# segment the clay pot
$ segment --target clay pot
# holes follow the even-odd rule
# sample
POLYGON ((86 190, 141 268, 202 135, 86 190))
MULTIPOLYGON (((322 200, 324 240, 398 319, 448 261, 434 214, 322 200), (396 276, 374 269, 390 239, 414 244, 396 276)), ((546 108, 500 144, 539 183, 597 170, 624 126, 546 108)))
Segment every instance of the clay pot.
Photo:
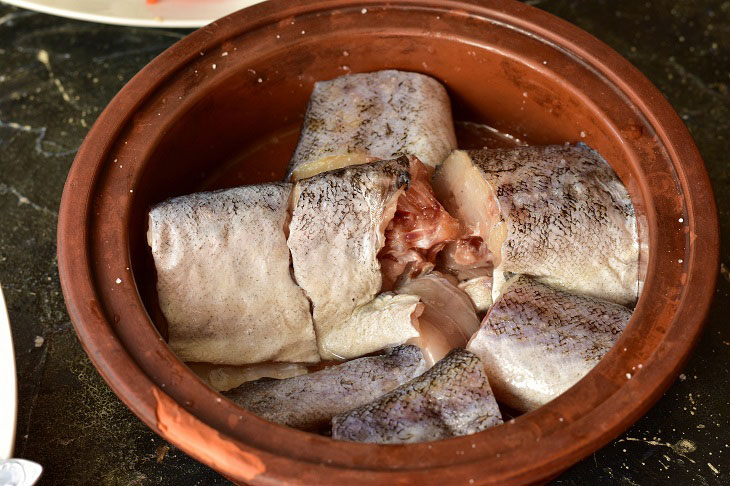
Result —
POLYGON ((622 57, 587 33, 542 11, 511 1, 371 0, 365 8, 354 0, 290 1, 272 0, 233 14, 191 34, 154 59, 119 92, 96 122, 74 160, 63 194, 58 234, 58 261, 66 304, 83 346, 112 389, 148 426, 190 455, 236 481, 262 485, 277 482, 308 484, 530 484, 548 479, 609 442, 644 414, 672 382, 697 340, 714 291, 718 254, 717 215, 707 173, 688 131, 658 90, 622 57), (428 73, 447 85, 457 119, 482 122, 537 144, 584 141, 598 150, 612 165, 630 190, 641 224, 644 289, 627 331, 600 364, 573 388, 541 409, 474 436, 406 446, 384 446, 346 443, 272 424, 240 409, 203 384, 167 347, 154 293, 155 277, 145 239, 148 207, 168 197, 204 189, 279 178, 290 155, 313 83, 349 72, 371 71, 390 67, 428 73))

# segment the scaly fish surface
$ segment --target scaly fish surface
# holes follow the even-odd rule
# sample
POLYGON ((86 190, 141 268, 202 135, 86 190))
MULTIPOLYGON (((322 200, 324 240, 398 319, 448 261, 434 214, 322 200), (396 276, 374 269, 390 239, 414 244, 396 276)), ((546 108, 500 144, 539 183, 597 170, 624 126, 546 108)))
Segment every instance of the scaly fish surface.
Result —
POLYGON ((168 323, 170 346, 181 360, 230 365, 241 365, 267 361, 308 362, 320 361, 307 297, 291 278, 285 230, 288 218, 288 206, 292 185, 285 183, 271 183, 178 197, 159 204, 150 211, 147 238, 155 262, 159 303, 168 323))
MULTIPOLYGON (((355 309, 370 302, 381 289, 382 277, 377 255, 384 244, 384 231, 394 214, 398 200, 410 179, 408 156, 392 160, 348 167, 321 174, 298 182, 294 191, 294 208, 289 230, 288 244, 292 257, 295 279, 312 302, 314 323, 320 354, 323 359, 349 358, 354 356, 350 350, 357 335, 357 329, 352 328, 350 318, 355 309), (350 327, 351 333, 342 327, 350 327)), ((362 343, 361 350, 367 353, 382 349, 383 338, 393 345, 393 337, 380 337, 368 346, 362 343)))
POLYGON ((468 235, 482 238, 493 255, 495 268, 494 273, 493 297, 497 297, 507 273, 530 275, 549 285, 574 293, 595 297, 626 305, 634 304, 638 295, 638 270, 639 248, 635 213, 627 190, 607 162, 597 153, 584 144, 573 145, 535 146, 453 152, 435 174, 433 183, 436 194, 449 212, 460 219, 468 235))
POLYGON ((482 323, 479 331, 466 347, 482 359, 496 397, 508 406, 521 411, 530 411, 546 403, 565 391, 587 374, 611 348, 625 328, 631 316, 631 310, 617 304, 593 298, 574 295, 551 287, 524 276, 511 277, 505 284, 501 296, 494 304, 482 323))
POLYGON ((375 443, 409 443, 436 440, 475 433, 502 423, 502 418, 480 359, 474 354, 463 349, 456 349, 422 375, 386 394, 373 402, 334 417, 332 421, 332 438, 342 440, 375 443))
POLYGON ((416 73, 390 70, 376 72, 344 75, 334 79, 315 83, 305 116, 299 141, 288 170, 288 177, 292 180, 304 179, 321 172, 380 159, 389 159, 401 154, 412 154, 429 166, 434 167, 441 163, 456 146, 456 140, 448 95, 442 85, 431 77, 416 73))
POLYGON ((268 420, 302 429, 313 430, 329 423, 333 416, 369 402, 401 385, 424 372, 427 367, 419 348, 409 345, 403 345, 391 349, 384 355, 360 358, 308 374, 282 380, 261 380, 245 383, 239 387, 223 394, 239 405, 268 420))

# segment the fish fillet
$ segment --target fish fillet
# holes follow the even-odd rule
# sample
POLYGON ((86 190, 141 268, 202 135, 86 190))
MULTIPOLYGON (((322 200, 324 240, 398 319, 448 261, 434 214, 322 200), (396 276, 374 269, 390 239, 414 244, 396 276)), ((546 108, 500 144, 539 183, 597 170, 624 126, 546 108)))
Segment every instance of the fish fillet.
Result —
POLYGON ((434 167, 441 163, 456 145, 449 99, 444 87, 433 78, 417 73, 391 70, 369 73, 351 74, 315 84, 304 119, 299 141, 289 167, 288 176, 291 180, 300 180, 321 172, 380 159, 389 159, 401 154, 412 154, 429 166, 434 167))
POLYGON ((371 401, 424 372, 427 367, 420 350, 416 346, 403 345, 388 350, 384 355, 361 358, 305 375, 281 380, 263 380, 245 383, 239 387, 223 394, 240 406, 268 420, 293 427, 310 430, 318 428, 329 423, 333 416, 371 401))
MULTIPOLYGON (((321 174, 298 182, 295 189, 293 214, 289 229, 288 245, 291 252, 295 279, 312 302, 314 323, 320 355, 324 359, 348 358, 354 356, 351 349, 358 340, 357 320, 350 319, 354 310, 372 301, 381 288, 382 277, 377 255, 384 244, 384 231, 394 214, 398 200, 410 179, 409 169, 413 159, 404 156, 396 159, 348 167, 321 174)), ((382 344, 400 344, 409 338, 402 336, 389 336, 382 334, 371 342, 359 342, 358 353, 382 350, 382 344)))
POLYGON ((502 423, 501 415, 480 360, 477 356, 463 349, 456 349, 422 375, 386 394, 373 402, 334 417, 332 421, 332 438, 342 440, 375 443, 409 443, 436 440, 475 433, 502 423))
POLYGON ((497 297, 507 273, 527 274, 555 287, 575 293, 600 298, 625 305, 635 304, 638 292, 638 263, 639 247, 634 209, 626 189, 606 161, 585 144, 524 147, 453 152, 436 173, 433 184, 435 192, 448 211, 459 218, 470 235, 482 238, 494 256, 494 274, 493 297, 497 297))
POLYGON ((466 347, 482 359, 495 394, 502 403, 521 411, 530 411, 550 401, 568 389, 590 371, 610 349, 626 326, 631 316, 631 311, 623 306, 594 298, 573 295, 538 282, 525 276, 511 277, 506 283, 501 296, 490 310, 477 333, 466 347))
POLYGON ((150 211, 147 238, 155 262, 159 303, 169 325, 169 345, 181 360, 231 365, 241 365, 266 361, 307 362, 320 361, 307 297, 291 278, 285 232, 291 184, 271 183, 178 197, 159 204, 150 211))

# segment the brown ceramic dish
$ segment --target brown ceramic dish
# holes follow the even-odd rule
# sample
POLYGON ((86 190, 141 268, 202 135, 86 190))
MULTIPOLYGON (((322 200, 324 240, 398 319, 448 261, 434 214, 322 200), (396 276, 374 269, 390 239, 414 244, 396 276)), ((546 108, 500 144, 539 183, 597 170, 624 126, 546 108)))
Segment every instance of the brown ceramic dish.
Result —
POLYGON ((348 0, 296 1, 273 0, 231 15, 193 33, 157 57, 125 86, 97 120, 76 157, 64 189, 58 233, 58 260, 66 303, 80 340, 97 368, 120 398, 155 431, 196 458, 236 481, 257 484, 289 483, 312 484, 526 484, 544 481, 610 441, 649 409, 675 377, 698 338, 713 294, 718 257, 717 215, 706 171, 689 133, 659 91, 623 58, 587 33, 544 12, 512 1, 373 0, 365 3, 348 0), (269 423, 243 411, 207 387, 173 355, 163 339, 165 330, 155 305, 154 276, 145 242, 146 212, 152 203, 204 188, 279 178, 290 153, 313 82, 353 71, 367 71, 394 68, 430 73, 447 85, 458 118, 484 122, 536 144, 584 140, 608 159, 630 190, 643 226, 645 285, 631 323, 617 345, 593 371, 569 391, 537 411, 473 436, 406 446, 385 446, 343 443, 269 423))

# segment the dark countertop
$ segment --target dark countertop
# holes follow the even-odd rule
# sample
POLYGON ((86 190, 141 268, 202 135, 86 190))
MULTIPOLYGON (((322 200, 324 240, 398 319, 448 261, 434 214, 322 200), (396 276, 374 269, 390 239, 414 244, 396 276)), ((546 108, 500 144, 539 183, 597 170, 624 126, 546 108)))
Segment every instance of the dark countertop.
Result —
MULTIPOLYGON (((15 340, 19 378, 19 409, 16 456, 38 461, 46 468, 42 484, 229 484, 224 479, 155 435, 117 399, 90 363, 74 334, 61 294, 56 263, 56 222, 63 184, 76 150, 101 110, 128 79, 157 54, 185 35, 186 31, 115 27, 58 18, 0 5, 0 273, 15 340)), ((600 1, 535 0, 526 2, 553 13, 591 32, 634 63, 666 96, 692 132, 707 165, 719 207, 723 243, 720 268, 706 269, 719 275, 716 297, 704 336, 679 379, 653 409, 623 435, 558 478, 554 485, 711 485, 730 484, 730 263, 730 74, 730 1, 690 0, 639 2, 634 0, 600 1)))

